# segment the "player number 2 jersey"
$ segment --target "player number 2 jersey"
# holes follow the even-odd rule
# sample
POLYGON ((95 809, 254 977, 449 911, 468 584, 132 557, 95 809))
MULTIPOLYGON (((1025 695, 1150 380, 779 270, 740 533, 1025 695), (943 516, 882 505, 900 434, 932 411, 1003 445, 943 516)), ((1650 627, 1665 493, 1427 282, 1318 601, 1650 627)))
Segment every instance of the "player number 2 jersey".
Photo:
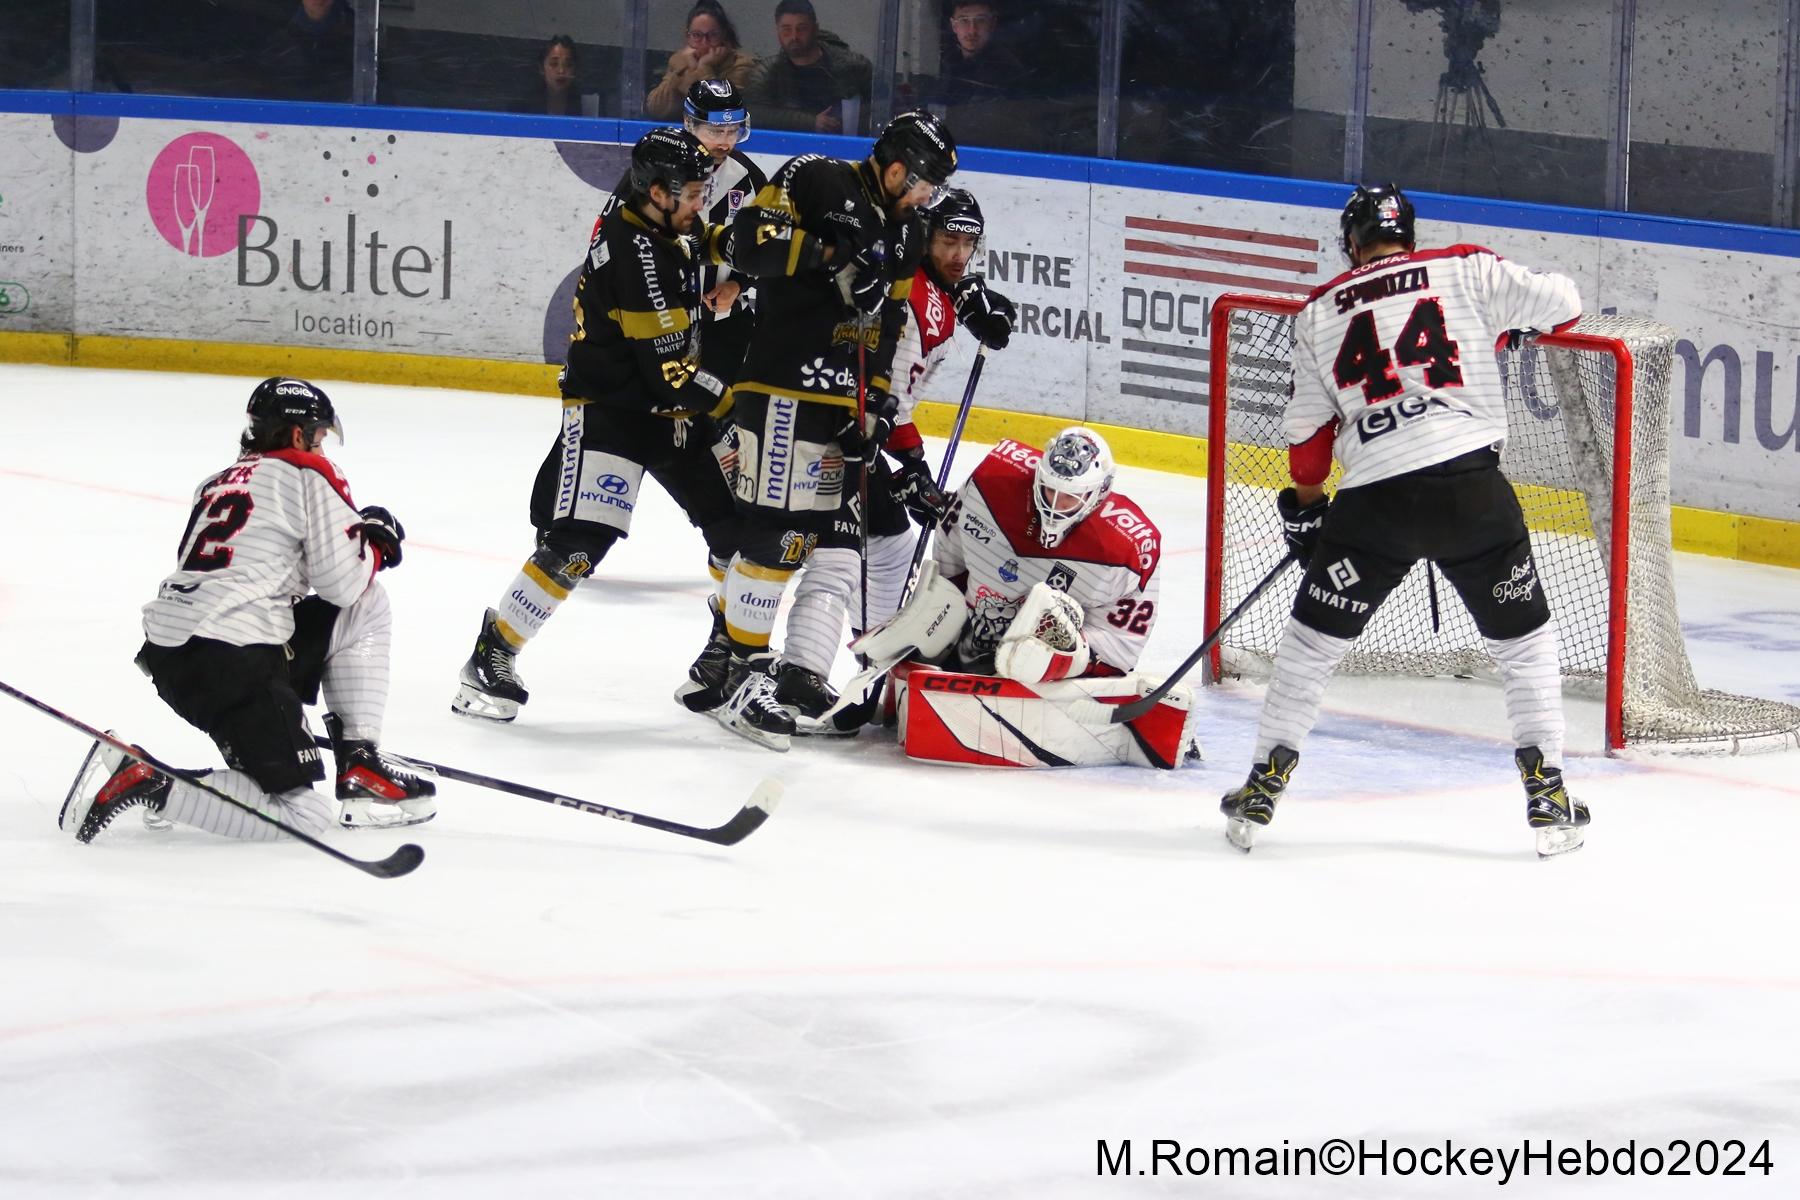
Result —
POLYGON ((1313 292, 1295 322, 1294 393, 1284 416, 1283 431, 1291 446, 1306 442, 1323 427, 1341 420, 1334 451, 1344 471, 1340 486, 1354 487, 1415 470, 1506 440, 1507 428, 1503 387, 1495 351, 1496 340, 1509 329, 1550 331, 1579 317, 1580 299, 1574 283, 1565 276, 1526 269, 1476 245, 1458 246, 1392 255, 1348 272, 1313 292))
POLYGON ((1053 549, 1046 549, 1039 539, 1031 492, 1040 450, 1006 438, 989 453, 958 492, 933 542, 941 576, 954 580, 966 574, 962 587, 970 613, 957 649, 964 664, 986 666, 1032 585, 1043 581, 1069 595, 1084 611, 1083 631, 1094 656, 1088 674, 1120 674, 1134 669, 1141 657, 1158 612, 1160 532, 1136 504, 1118 491, 1108 496, 1053 549))
POLYGON ((197 636, 237 645, 282 644, 293 635, 293 602, 313 591, 340 608, 352 604, 368 588, 379 561, 375 552, 367 551, 357 528, 363 519, 352 503, 347 485, 325 457, 294 450, 249 455, 200 484, 177 550, 177 569, 163 580, 154 599, 142 609, 146 638, 159 646, 178 646, 197 636))

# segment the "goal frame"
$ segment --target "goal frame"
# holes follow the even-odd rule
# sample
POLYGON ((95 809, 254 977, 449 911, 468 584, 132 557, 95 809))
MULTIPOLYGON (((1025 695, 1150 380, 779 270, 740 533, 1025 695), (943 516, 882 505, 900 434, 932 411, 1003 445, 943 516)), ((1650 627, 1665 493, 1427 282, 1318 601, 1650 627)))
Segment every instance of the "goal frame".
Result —
MULTIPOLYGON (((1610 753, 1626 748, 1623 714, 1630 548, 1630 490, 1635 369, 1630 350, 1622 340, 1589 334, 1570 332, 1531 335, 1537 345, 1609 355, 1615 363, 1615 408, 1611 494, 1610 544, 1605 554, 1608 565, 1607 632, 1604 690, 1606 752, 1610 753)), ((1291 298, 1228 292, 1215 299, 1210 312, 1208 371, 1209 401, 1206 458, 1206 506, 1204 626, 1208 636, 1219 627, 1223 603, 1225 534, 1226 456, 1230 320, 1233 313, 1249 311, 1294 317, 1306 302, 1291 298)), ((1207 682, 1216 683, 1223 677, 1222 646, 1217 645, 1210 651, 1207 682)))

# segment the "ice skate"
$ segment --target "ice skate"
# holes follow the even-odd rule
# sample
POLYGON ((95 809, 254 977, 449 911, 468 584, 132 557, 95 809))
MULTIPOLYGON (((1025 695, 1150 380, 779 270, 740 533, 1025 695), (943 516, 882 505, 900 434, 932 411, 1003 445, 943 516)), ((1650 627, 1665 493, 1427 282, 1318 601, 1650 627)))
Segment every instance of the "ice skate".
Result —
POLYGON ((1275 808, 1298 761, 1298 752, 1283 746, 1272 749, 1268 762, 1253 767, 1244 785, 1222 796, 1220 811, 1228 818, 1227 837, 1233 846, 1246 853, 1252 849, 1257 827, 1271 823, 1275 808))
POLYGON ((374 743, 343 738, 341 720, 334 714, 326 714, 324 719, 330 738, 337 768, 336 795, 340 803, 339 825, 346 828, 384 827, 394 828, 424 823, 436 816, 435 783, 380 753, 374 743))
POLYGON ((712 611, 712 628, 706 644, 689 669, 688 677, 676 690, 673 697, 691 711, 699 713, 714 712, 728 697, 727 685, 730 672, 730 643, 722 610, 718 606, 716 597, 708 601, 712 611))
POLYGON ((776 683, 768 671, 773 662, 770 656, 759 656, 753 660, 732 660, 729 682, 732 686, 729 699, 713 714, 722 726, 758 744, 779 752, 787 752, 795 727, 795 720, 775 698, 776 683))
POLYGON ((1586 804, 1569 796, 1564 786, 1560 769, 1545 765, 1541 752, 1534 746, 1516 750, 1515 758, 1528 798, 1526 814, 1528 823, 1536 833, 1538 857, 1545 859, 1572 852, 1584 845, 1585 829, 1592 817, 1586 804))
POLYGON ((775 679, 775 699, 787 709, 794 718, 797 734, 805 736, 855 736, 863 721, 839 723, 838 718, 845 716, 849 709, 838 712, 829 719, 821 719, 839 700, 838 693, 819 674, 793 663, 783 663, 778 670, 775 679))
POLYGON ((452 711, 467 716, 499 722, 509 722, 515 719, 519 709, 528 699, 528 692, 516 670, 517 653, 496 628, 497 612, 490 608, 486 613, 471 656, 461 670, 459 690, 452 701, 452 711))
POLYGON ((105 742, 95 741, 79 770, 59 814, 59 828, 74 835, 79 842, 88 843, 123 811, 141 805, 159 814, 166 803, 172 780, 105 742))

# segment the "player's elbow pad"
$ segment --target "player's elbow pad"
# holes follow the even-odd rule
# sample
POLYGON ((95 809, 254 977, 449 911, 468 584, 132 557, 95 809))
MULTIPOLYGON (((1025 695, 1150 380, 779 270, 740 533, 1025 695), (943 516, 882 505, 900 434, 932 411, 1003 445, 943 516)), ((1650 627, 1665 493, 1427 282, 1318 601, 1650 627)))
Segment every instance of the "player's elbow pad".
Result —
POLYGON ((1338 424, 1335 420, 1323 426, 1304 442, 1289 446, 1289 461, 1291 478, 1298 484, 1308 486, 1321 485, 1329 475, 1336 432, 1338 424))

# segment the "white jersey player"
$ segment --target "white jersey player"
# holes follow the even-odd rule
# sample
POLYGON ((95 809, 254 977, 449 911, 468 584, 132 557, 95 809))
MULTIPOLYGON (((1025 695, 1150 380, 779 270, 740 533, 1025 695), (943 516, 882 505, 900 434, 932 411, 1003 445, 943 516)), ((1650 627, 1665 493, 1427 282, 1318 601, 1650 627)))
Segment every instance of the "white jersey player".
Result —
POLYGON ((1154 522, 1128 497, 1112 489, 1116 469, 1107 442, 1090 428, 1063 429, 1043 452, 1008 438, 994 447, 959 491, 939 528, 933 557, 912 604, 889 624, 853 645, 878 661, 909 647, 945 662, 945 672, 895 669, 904 686, 902 738, 910 755, 939 761, 1018 766, 1118 763, 1174 767, 1187 755, 1192 693, 1180 688, 1140 722, 1114 725, 1073 715, 1099 699, 1134 699, 1155 684, 1134 674, 1158 615, 1161 536, 1154 522), (1021 686, 982 683, 979 676, 998 676, 1021 686))
POLYGON ((794 714, 799 732, 854 735, 872 714, 872 703, 838 711, 830 724, 817 720, 838 699, 826 681, 844 637, 846 611, 856 634, 888 620, 899 607, 911 569, 914 539, 906 512, 927 527, 941 518, 949 502, 935 482, 913 414, 920 401, 939 395, 937 379, 959 322, 987 347, 998 351, 1008 344, 1015 313, 1012 303, 967 269, 981 247, 985 227, 981 209, 971 192, 953 187, 926 214, 927 246, 911 290, 890 373, 897 408, 894 429, 871 476, 867 548, 868 593, 866 615, 858 593, 862 571, 857 548, 822 543, 801 573, 785 630, 775 695, 794 714))
POLYGON ((1574 283, 1564 276, 1528 270, 1476 245, 1416 251, 1413 205, 1397 187, 1357 188, 1341 216, 1342 244, 1353 268, 1313 292, 1295 324, 1294 389, 1284 419, 1294 485, 1276 498, 1293 555, 1308 567, 1277 655, 1249 780, 1221 801, 1232 843, 1248 851, 1257 826, 1268 825, 1317 715, 1327 679, 1382 602, 1420 558, 1434 562, 1462 598, 1498 666, 1539 852, 1547 856, 1579 847, 1589 810, 1566 794, 1561 773, 1563 730, 1556 631, 1515 492, 1499 470, 1499 451, 1507 436, 1504 395, 1494 347, 1509 331, 1558 330, 1576 321, 1581 305, 1574 283), (1344 470, 1335 501, 1322 488, 1334 454, 1344 470))
MULTIPOLYGON (((386 700, 392 613, 375 572, 399 564, 404 530, 385 508, 355 508, 346 482, 319 451, 327 432, 341 432, 326 393, 305 381, 272 377, 253 390, 238 461, 202 482, 177 548, 177 565, 142 612, 146 640, 136 660, 170 708, 215 739, 231 769, 209 773, 207 783, 248 806, 315 836, 332 823, 331 807, 309 785, 325 777, 320 755, 306 724, 303 704, 324 693, 342 825, 410 825, 434 816, 434 787, 376 750, 386 700)), ((151 825, 176 822, 251 841, 280 836, 276 829, 191 783, 171 778, 96 742, 59 816, 61 826, 86 843, 126 808, 145 805, 151 825)))

